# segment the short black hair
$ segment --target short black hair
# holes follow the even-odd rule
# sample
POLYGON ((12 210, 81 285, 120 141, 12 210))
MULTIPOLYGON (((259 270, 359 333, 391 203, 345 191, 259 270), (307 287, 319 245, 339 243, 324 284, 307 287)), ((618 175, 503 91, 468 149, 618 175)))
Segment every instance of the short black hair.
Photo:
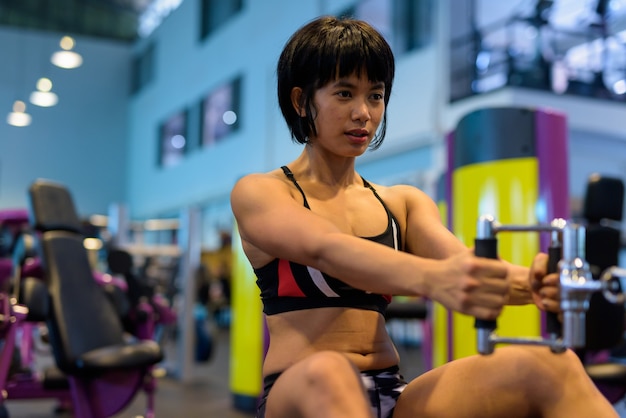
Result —
MULTIPOLYGON (((303 118, 292 105, 291 94, 293 87, 300 87, 302 91, 301 106, 305 109, 311 109, 314 92, 331 81, 351 75, 365 73, 371 82, 383 82, 385 87, 384 102, 387 107, 391 92, 395 69, 395 65, 393 53, 389 45, 382 35, 367 22, 351 18, 339 18, 332 16, 322 16, 311 21, 295 32, 287 42, 279 58, 277 70, 279 104, 293 140, 304 145, 311 135, 316 135, 313 115, 308 110, 303 118)), ((386 131, 386 107, 379 131, 370 146, 373 150, 382 144, 386 131)))

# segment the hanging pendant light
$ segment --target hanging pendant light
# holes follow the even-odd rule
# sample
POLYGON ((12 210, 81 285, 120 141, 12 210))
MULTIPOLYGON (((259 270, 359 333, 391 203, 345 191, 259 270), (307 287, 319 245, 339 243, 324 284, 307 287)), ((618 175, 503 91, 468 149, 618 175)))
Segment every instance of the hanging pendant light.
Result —
POLYGON ((30 95, 30 102, 35 105, 42 107, 50 107, 56 105, 58 102, 58 97, 55 93, 51 91, 52 83, 50 79, 44 77, 39 79, 37 83, 37 90, 32 92, 30 95))
POLYGON ((13 112, 9 113, 7 117, 7 124, 18 127, 24 127, 30 125, 31 121, 31 116, 25 112, 26 108, 26 104, 22 101, 18 100, 14 102, 13 108, 13 112))
POLYGON ((71 69, 79 67, 82 63, 83 60, 81 55, 72 50, 75 44, 75 42, 73 38, 69 36, 65 36, 61 39, 60 44, 62 50, 54 53, 51 58, 51 62, 55 65, 61 68, 67 69, 71 69))

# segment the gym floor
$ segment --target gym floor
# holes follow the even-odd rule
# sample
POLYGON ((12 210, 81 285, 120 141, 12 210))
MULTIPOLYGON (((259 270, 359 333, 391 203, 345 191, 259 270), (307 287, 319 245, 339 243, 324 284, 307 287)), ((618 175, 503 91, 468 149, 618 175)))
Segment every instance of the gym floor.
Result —
MULTIPOLYGON (((232 405, 232 396, 229 386, 229 330, 221 330, 217 332, 214 356, 210 362, 198 365, 190 382, 185 383, 166 377, 159 379, 156 396, 156 418, 253 418, 254 414, 235 409, 232 405)), ((10 418, 69 418, 71 415, 54 413, 56 403, 52 400, 8 400, 7 405, 10 418)), ((414 338, 409 338, 409 344, 396 343, 402 361, 401 368, 406 378, 411 379, 424 371, 421 351, 414 338)), ((145 398, 141 393, 129 407, 112 418, 132 418, 141 417, 145 410, 145 398)), ((626 418, 626 404, 622 401, 615 407, 621 418, 626 418)), ((404 328, 415 329, 415 324, 396 324, 404 328)), ((392 337, 399 330, 391 328, 392 337)))
MULTIPOLYGON (((189 382, 184 383, 168 377, 160 378, 157 384, 155 412, 156 418, 205 418, 209 417, 224 418, 253 418, 255 414, 243 412, 234 408, 232 404, 232 396, 229 386, 229 331, 223 329, 217 332, 215 351, 210 362, 201 364, 195 369, 193 378, 189 382)), ((8 400, 7 405, 10 418, 70 418, 69 414, 59 414, 54 412, 55 400, 8 400)), ((423 371, 423 364, 420 349, 414 344, 398 344, 398 350, 402 359, 402 369, 405 377, 410 378, 415 376, 423 371)), ((142 416, 145 411, 145 397, 140 393, 133 403, 125 410, 118 414, 113 418, 130 418, 142 416)))

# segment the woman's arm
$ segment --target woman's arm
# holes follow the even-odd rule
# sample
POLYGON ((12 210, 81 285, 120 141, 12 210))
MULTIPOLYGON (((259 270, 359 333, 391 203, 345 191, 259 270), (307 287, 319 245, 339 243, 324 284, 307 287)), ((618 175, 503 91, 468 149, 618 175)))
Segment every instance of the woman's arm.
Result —
POLYGON ((439 260, 409 254, 342 232, 330 221, 305 208, 294 199, 287 184, 273 175, 261 175, 244 176, 234 187, 231 196, 231 204, 246 251, 252 263, 268 256, 282 258, 313 267, 342 280, 354 287, 377 293, 404 295, 423 295, 438 301, 448 308, 484 319, 494 319, 499 313, 508 293, 507 267, 499 261, 474 257, 470 250, 448 238, 433 242, 434 246, 448 245, 449 258, 439 260))
POLYGON ((532 293, 530 287, 530 279, 531 269, 527 267, 516 265, 506 262, 509 268, 509 273, 508 275, 511 285, 507 304, 514 305, 521 305, 533 303, 532 293))
MULTIPOLYGON (((402 186, 402 192, 407 203, 407 223, 406 227, 407 243, 407 250, 421 256, 443 259, 462 251, 466 246, 444 226, 440 219, 439 210, 431 198, 417 189, 407 186, 402 186)), ((534 259, 531 267, 520 266, 504 261, 508 269, 507 280, 510 285, 506 304, 515 305, 521 305, 535 303, 539 308, 553 311, 557 311, 559 307, 558 284, 558 276, 554 274, 547 275, 547 254, 540 253, 534 259)))

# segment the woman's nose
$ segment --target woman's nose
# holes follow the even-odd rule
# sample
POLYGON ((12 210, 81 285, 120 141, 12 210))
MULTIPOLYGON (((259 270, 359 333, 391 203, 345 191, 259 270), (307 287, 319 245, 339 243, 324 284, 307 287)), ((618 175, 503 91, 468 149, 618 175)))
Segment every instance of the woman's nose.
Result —
POLYGON ((355 105, 352 111, 352 117, 354 120, 365 121, 370 120, 370 110, 368 105, 366 101, 362 100, 355 101, 355 105))

